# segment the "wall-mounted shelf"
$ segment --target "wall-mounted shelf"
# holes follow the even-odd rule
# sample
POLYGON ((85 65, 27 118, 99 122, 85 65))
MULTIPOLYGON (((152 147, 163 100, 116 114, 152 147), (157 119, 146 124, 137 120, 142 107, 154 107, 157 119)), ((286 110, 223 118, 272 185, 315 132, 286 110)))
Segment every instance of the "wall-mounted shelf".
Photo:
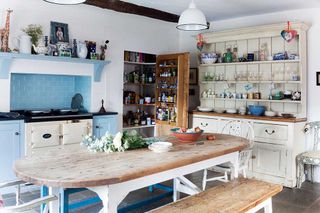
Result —
POLYGON ((288 83, 289 84, 300 84, 303 82, 299 81, 279 81, 275 80, 275 81, 270 80, 268 81, 269 80, 253 81, 238 81, 229 80, 225 81, 202 81, 201 84, 213 84, 222 83, 239 84, 252 83, 256 83, 261 84, 259 83, 271 84, 269 83, 282 84, 280 83, 284 84, 288 83))
POLYGON ((301 61, 299 60, 273 60, 271 61, 257 61, 243 62, 239 62, 223 63, 206 64, 201 64, 198 66, 203 67, 218 66, 222 66, 239 65, 244 65, 261 64, 271 64, 288 63, 298 63, 301 61))
POLYGON ((101 76, 104 66, 110 63, 112 61, 93 60, 76 58, 62 57, 49 56, 41 55, 23 54, 13 53, 7 53, 1 52, 0 55, 0 79, 7 79, 9 76, 9 71, 12 60, 19 59, 37 60, 48 61, 62 62, 69 63, 78 63, 91 64, 95 67, 93 68, 94 74, 94 80, 95 82, 99 82, 101 78, 101 76))
POLYGON ((285 100, 277 100, 261 99, 242 99, 226 98, 201 98, 201 100, 215 100, 232 101, 237 101, 254 102, 262 102, 279 103, 286 103, 301 104, 301 101, 297 101, 287 100, 283 99, 285 100))
POLYGON ((156 63, 155 62, 151 63, 153 62, 138 62, 124 61, 125 64, 139 65, 152 66, 156 65, 156 63))

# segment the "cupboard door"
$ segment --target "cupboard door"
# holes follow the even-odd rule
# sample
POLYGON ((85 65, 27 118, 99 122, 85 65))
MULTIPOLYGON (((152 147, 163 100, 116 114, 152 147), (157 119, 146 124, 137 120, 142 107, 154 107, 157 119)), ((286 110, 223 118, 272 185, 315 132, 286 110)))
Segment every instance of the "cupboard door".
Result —
POLYGON ((193 120, 193 128, 197 127, 201 127, 199 128, 205 131, 203 132, 210 133, 217 133, 219 132, 218 127, 218 120, 216 119, 210 118, 194 117, 193 120))
POLYGON ((286 163, 286 151, 285 146, 277 145, 266 144, 258 143, 254 143, 253 152, 252 156, 253 172, 263 173, 264 174, 285 177, 286 163))
POLYGON ((3 182, 16 179, 16 177, 13 172, 13 165, 14 161, 18 159, 20 156, 21 152, 22 144, 20 144, 20 138, 21 136, 20 127, 19 123, 11 123, 1 122, 0 125, 0 147, 1 145, 0 154, 0 182, 3 182))
POLYGON ((80 122, 76 123, 69 123, 63 124, 63 128, 62 126, 63 132, 63 144, 73 144, 77 143, 80 144, 80 141, 81 143, 83 137, 88 134, 88 126, 87 122, 80 122), (76 132, 77 134, 74 133, 76 132))
POLYGON ((39 148, 43 147, 56 146, 60 145, 60 123, 58 122, 41 122, 43 123, 39 123, 32 125, 31 130, 31 144, 32 148, 39 148))
POLYGON ((106 116, 95 116, 93 119, 93 135, 99 138, 106 134, 106 132, 108 132, 114 135, 115 134, 117 133, 118 129, 118 127, 117 116, 113 115, 108 115, 106 116))

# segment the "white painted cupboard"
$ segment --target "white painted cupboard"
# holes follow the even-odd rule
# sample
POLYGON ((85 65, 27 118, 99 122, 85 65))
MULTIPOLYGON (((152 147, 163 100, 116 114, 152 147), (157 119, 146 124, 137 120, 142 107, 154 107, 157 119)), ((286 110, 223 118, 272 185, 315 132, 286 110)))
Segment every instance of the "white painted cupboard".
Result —
POLYGON ((254 127, 255 138, 252 156, 249 167, 248 176, 263 180, 281 184, 288 187, 296 187, 296 166, 295 159, 297 155, 306 149, 305 136, 303 130, 305 123, 304 121, 298 122, 277 122, 265 120, 261 120, 232 118, 228 117, 218 116, 201 115, 200 113, 194 112, 192 116, 191 116, 193 127, 199 126, 201 128, 206 132, 213 133, 220 133, 226 122, 233 120, 243 120, 248 122, 254 127))

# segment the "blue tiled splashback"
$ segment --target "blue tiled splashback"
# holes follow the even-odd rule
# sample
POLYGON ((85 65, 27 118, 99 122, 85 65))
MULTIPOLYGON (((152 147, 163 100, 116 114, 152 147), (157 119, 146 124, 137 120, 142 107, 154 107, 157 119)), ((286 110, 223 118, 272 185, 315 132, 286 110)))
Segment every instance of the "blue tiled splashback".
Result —
POLYGON ((46 109, 67 108, 71 108, 71 102, 72 98, 76 93, 80 93, 83 97, 84 101, 84 109, 90 109, 91 91, 91 76, 78 76, 56 75, 34 74, 17 74, 13 73, 11 76, 11 97, 10 106, 11 110, 28 109, 46 109))

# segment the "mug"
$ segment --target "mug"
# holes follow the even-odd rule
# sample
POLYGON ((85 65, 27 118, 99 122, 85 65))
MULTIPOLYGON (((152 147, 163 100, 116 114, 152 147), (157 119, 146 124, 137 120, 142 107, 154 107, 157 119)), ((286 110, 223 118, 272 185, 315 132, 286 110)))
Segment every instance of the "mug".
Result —
POLYGON ((247 61, 254 61, 254 53, 248 53, 247 56, 247 61))
POLYGON ((253 99, 253 93, 248 93, 248 99, 253 99))

